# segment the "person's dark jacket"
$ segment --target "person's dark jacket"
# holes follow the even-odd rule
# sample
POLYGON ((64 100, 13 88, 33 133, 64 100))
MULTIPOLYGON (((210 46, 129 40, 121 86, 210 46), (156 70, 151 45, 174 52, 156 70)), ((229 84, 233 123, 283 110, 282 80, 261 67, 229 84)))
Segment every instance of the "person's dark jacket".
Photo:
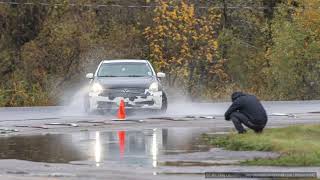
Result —
POLYGON ((258 99, 253 95, 245 94, 241 92, 236 92, 232 94, 232 104, 226 112, 225 114, 225 118, 226 120, 230 120, 230 115, 234 112, 239 112, 247 116, 250 121, 256 124, 266 124, 267 122, 267 116, 266 112, 264 108, 258 99))

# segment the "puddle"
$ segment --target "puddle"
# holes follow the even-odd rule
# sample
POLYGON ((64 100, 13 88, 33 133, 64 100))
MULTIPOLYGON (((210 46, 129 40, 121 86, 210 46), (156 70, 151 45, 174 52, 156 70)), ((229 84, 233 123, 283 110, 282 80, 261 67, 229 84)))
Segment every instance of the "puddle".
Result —
POLYGON ((35 161, 39 162, 62 163, 66 163, 72 161, 79 160, 83 160, 84 155, 80 150, 79 152, 74 144, 73 136, 65 135, 41 135, 37 136, 24 136, 26 137, 21 136, 9 137, 0 138, 0 159, 15 159, 35 161))
POLYGON ((40 162, 57 163, 67 163, 73 161, 89 161, 94 163, 98 166, 111 161, 119 163, 132 164, 143 166, 150 166, 157 167, 159 156, 164 155, 208 151, 210 147, 200 140, 202 134, 208 132, 213 132, 209 129, 201 128, 170 128, 168 129, 149 129, 141 131, 136 131, 88 132, 81 132, 69 134, 54 134, 30 136, 22 136, 6 137, 0 138, 0 159, 16 159, 40 162))

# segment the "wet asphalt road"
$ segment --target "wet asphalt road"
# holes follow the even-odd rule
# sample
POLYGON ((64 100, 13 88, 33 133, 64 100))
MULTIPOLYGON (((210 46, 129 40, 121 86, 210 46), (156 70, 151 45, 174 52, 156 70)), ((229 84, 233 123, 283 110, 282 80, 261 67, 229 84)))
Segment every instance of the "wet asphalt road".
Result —
MULTIPOLYGON (((223 114, 230 104, 228 101, 221 103, 180 103, 170 104, 169 108, 166 114, 162 115, 146 114, 142 113, 128 116, 128 121, 112 121, 117 117, 114 115, 88 115, 83 112, 81 105, 48 107, 28 107, 6 108, 0 108, 0 127, 11 129, 17 130, 17 132, 11 132, 6 135, 45 133, 51 132, 62 133, 75 132, 81 130, 121 130, 175 127, 208 127, 216 129, 216 131, 223 131, 232 129, 232 123, 223 120, 223 114), (199 118, 202 116, 214 117, 214 119, 206 118, 199 118), (49 123, 64 123, 61 125, 49 123)), ((269 120, 268 127, 305 123, 311 123, 316 122, 320 113, 320 101, 295 101, 289 102, 282 101, 278 102, 263 102, 269 116, 269 120)))
MULTIPOLYGON (((224 120, 222 115, 230 103, 176 103, 171 105, 166 115, 140 114, 129 116, 127 121, 114 121, 114 116, 89 115, 84 114, 79 106, 55 107, 42 107, 0 108, 0 127, 1 131, 0 148, 1 155, 0 166, 0 179, 165 179, 169 177, 173 179, 204 179, 204 171, 285 171, 289 168, 269 167, 245 167, 236 165, 239 161, 254 157, 271 157, 277 155, 268 153, 251 152, 249 157, 247 152, 228 152, 201 144, 200 139, 202 133, 213 135, 232 131, 232 124, 224 120)), ((268 128, 300 124, 320 123, 320 101, 295 101, 293 102, 264 102, 269 116, 268 128)), ((305 168, 296 166, 292 171, 316 171, 320 174, 320 167, 305 168)))

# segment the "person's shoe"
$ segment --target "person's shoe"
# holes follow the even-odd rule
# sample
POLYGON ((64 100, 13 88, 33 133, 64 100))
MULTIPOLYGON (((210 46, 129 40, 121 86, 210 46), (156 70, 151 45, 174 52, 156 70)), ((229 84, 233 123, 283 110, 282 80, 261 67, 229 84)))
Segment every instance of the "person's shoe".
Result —
POLYGON ((259 130, 255 130, 254 132, 258 134, 261 134, 263 131, 263 129, 259 130))
POLYGON ((237 132, 240 134, 245 134, 247 131, 245 129, 242 131, 237 132))

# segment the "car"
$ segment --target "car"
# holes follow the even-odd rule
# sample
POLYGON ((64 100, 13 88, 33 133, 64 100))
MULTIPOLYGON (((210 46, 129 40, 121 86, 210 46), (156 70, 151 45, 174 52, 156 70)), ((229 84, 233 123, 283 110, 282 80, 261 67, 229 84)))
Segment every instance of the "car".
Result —
POLYGON ((121 59, 123 60, 104 60, 99 64, 95 73, 90 73, 86 74, 86 78, 90 79, 88 92, 85 97, 84 105, 86 112, 91 113, 97 112, 102 114, 118 109, 121 100, 124 100, 126 109, 139 110, 150 110, 153 112, 163 113, 167 110, 168 104, 167 96, 161 83, 161 79, 165 77, 165 73, 160 72, 156 73, 150 62, 147 60, 121 59))

